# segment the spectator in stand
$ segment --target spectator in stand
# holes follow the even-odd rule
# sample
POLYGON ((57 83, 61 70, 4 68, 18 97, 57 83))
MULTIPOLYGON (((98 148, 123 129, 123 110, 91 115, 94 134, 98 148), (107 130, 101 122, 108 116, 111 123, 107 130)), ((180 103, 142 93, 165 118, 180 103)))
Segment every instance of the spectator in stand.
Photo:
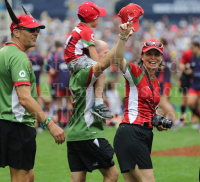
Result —
POLYGON ((187 69, 189 66, 190 62, 193 58, 193 54, 191 49, 189 49, 185 51, 182 54, 182 56, 179 64, 179 68, 182 72, 180 79, 181 84, 180 87, 180 91, 183 95, 182 96, 181 111, 182 115, 182 119, 184 120, 186 119, 185 112, 187 105, 187 96, 190 85, 190 81, 192 76, 191 72, 189 75, 187 69))
POLYGON ((51 117, 54 122, 54 123, 58 123, 57 107, 57 105, 53 103, 53 100, 51 96, 41 96, 42 99, 44 104, 43 104, 42 108, 45 113, 50 117, 51 117))
POLYGON ((117 83, 113 80, 109 80, 106 84, 105 89, 105 100, 110 110, 114 117, 106 122, 107 125, 111 125, 116 124, 118 126, 121 121, 123 112, 122 111, 122 101, 121 101, 119 93, 117 89, 116 88, 117 83))
POLYGON ((48 75, 50 86, 50 94, 52 97, 54 103, 56 99, 56 92, 55 88, 54 84, 55 86, 54 80, 55 80, 53 76, 49 73, 49 71, 51 67, 51 60, 55 52, 56 51, 51 49, 55 48, 55 42, 53 48, 52 47, 48 49, 50 50, 47 51, 46 60, 47 58, 47 65, 45 66, 47 73, 48 71, 48 75))
POLYGON ((64 127, 69 121, 69 117, 71 113, 72 108, 71 99, 71 95, 69 89, 69 87, 70 73, 66 64, 64 60, 63 44, 59 41, 55 41, 55 52, 52 54, 48 63, 49 69, 49 74, 51 75, 52 79, 52 84, 55 89, 55 94, 56 98, 55 101, 57 105, 58 109, 58 117, 59 117, 58 121, 60 124, 60 125, 64 127))
MULTIPOLYGON (((181 111, 182 115, 181 119, 185 121, 186 117, 185 112, 187 105, 187 101, 188 91, 190 87, 190 83, 192 79, 192 73, 187 71, 190 66, 190 63, 193 59, 194 56, 192 50, 193 38, 191 38, 191 44, 190 49, 188 49, 182 53, 182 56, 179 64, 179 68, 182 73, 180 79, 181 84, 180 89, 181 94, 182 92, 182 96, 181 111)), ((192 121, 195 121, 196 115, 195 116, 192 112, 192 121)))
POLYGON ((180 121, 182 120, 177 119, 176 114, 174 108, 170 103, 169 98, 170 94, 171 82, 170 78, 171 76, 170 70, 171 66, 171 58, 169 52, 167 40, 165 38, 161 38, 160 41, 163 45, 164 49, 163 53, 162 60, 160 67, 157 69, 160 70, 156 72, 156 76, 158 80, 160 83, 160 101, 159 105, 161 108, 161 113, 164 117, 173 121, 174 128, 172 129, 177 130, 183 126, 183 122, 180 121))
MULTIPOLYGON (((187 99, 187 102, 188 106, 195 115, 198 116, 198 120, 200 117, 200 108, 199 104, 200 98, 200 37, 195 36, 195 37, 192 38, 191 50, 193 54, 193 57, 189 64, 185 65, 185 72, 189 74, 192 74, 192 79, 191 81, 187 99)), ((197 127, 200 132, 200 123, 199 124, 198 122, 197 127)))
POLYGON ((44 63, 43 58, 39 52, 38 51, 37 52, 35 47, 30 48, 27 52, 26 52, 32 64, 32 68, 36 77, 36 87, 38 95, 38 101, 39 105, 42 105, 43 103, 41 98, 40 97, 40 77, 44 70, 44 63))

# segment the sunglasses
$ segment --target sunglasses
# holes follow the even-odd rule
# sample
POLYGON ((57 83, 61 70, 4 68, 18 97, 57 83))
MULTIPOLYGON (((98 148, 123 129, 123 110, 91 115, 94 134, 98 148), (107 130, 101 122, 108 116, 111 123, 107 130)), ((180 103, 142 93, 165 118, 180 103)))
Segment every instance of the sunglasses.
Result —
POLYGON ((154 45, 159 48, 163 48, 163 44, 159 42, 145 42, 143 46, 150 47, 153 45, 154 45))
POLYGON ((40 28, 36 27, 37 28, 28 28, 22 27, 24 28, 19 28, 19 30, 25 30, 29 32, 30 33, 35 33, 35 32, 39 33, 40 32, 40 28))

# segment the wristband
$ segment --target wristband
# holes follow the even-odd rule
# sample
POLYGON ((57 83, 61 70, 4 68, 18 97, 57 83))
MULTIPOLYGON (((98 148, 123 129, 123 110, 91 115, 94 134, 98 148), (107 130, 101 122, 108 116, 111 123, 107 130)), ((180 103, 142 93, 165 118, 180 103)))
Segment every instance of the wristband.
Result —
POLYGON ((128 38, 124 35, 120 35, 119 33, 119 38, 122 40, 126 40, 128 38))
POLYGON ((42 127, 43 127, 47 126, 50 121, 51 121, 51 118, 49 117, 47 117, 44 122, 41 123, 42 127))

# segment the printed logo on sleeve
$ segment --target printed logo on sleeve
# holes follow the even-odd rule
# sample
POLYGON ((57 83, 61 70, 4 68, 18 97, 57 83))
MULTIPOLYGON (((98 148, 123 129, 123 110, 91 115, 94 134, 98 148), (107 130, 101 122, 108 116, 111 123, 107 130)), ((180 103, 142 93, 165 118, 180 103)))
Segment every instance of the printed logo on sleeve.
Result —
POLYGON ((94 42, 94 34, 91 34, 91 41, 94 42))
POLYGON ((22 69, 19 73, 19 76, 23 78, 24 77, 26 76, 26 72, 23 70, 22 69))

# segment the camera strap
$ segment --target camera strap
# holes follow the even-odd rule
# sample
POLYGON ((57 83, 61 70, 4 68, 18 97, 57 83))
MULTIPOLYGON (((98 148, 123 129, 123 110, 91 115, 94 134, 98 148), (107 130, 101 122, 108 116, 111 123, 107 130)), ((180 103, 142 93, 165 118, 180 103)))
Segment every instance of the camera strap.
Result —
MULTIPOLYGON (((153 103, 155 106, 154 100, 154 96, 153 87, 151 83, 149 75, 145 67, 143 66, 142 65, 142 69, 145 73, 148 79, 148 83, 150 88, 152 92, 153 99, 153 103)), ((154 110, 154 114, 155 114, 158 107, 157 106, 154 110)))

